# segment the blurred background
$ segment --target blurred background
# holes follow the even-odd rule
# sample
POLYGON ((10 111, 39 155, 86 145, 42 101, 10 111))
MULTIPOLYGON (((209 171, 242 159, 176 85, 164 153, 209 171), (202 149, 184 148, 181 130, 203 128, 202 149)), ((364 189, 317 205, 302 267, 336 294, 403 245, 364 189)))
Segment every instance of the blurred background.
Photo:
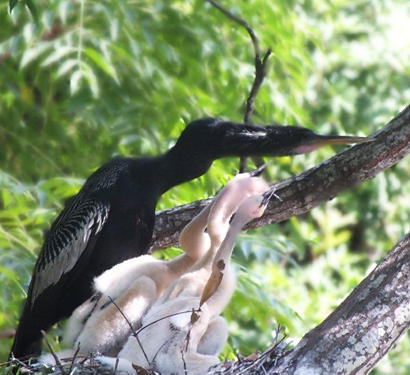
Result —
MULTIPOLYGON (((6 0, 0 3, 0 329, 3 336, 16 326, 34 263, 46 231, 68 197, 76 193, 88 175, 113 156, 154 155, 169 149, 189 121, 206 116, 217 116, 236 121, 242 121, 245 101, 253 79, 253 50, 247 33, 202 0, 138 0, 128 1, 50 0, 46 2, 20 0, 10 15, 6 0)), ((256 102, 255 123, 303 125, 323 134, 370 135, 384 125, 410 102, 410 2, 398 0, 274 0, 222 1, 232 12, 245 18, 259 35, 262 49, 273 48, 269 72, 256 102)), ((235 353, 245 355, 267 347, 278 324, 284 326, 291 342, 295 343, 334 309, 410 228, 410 161, 408 157, 375 178, 300 217, 243 234, 234 253, 234 263, 239 279, 236 293, 224 315, 229 321, 231 335, 223 358, 234 359, 235 353)), ((170 190, 160 201, 158 210, 212 196, 237 171, 239 160, 217 161, 205 176, 170 190)), ((268 159, 269 173, 273 180, 283 179, 317 164, 343 149, 328 147, 311 155, 268 159)), ((408 332, 372 374, 410 374, 410 336, 408 332)), ((11 341, 3 338, 0 342, 0 362, 7 359, 11 341)), ((56 348, 62 332, 60 326, 48 335, 56 348)), ((178 253, 178 249, 169 249, 158 255, 167 258, 178 253)))

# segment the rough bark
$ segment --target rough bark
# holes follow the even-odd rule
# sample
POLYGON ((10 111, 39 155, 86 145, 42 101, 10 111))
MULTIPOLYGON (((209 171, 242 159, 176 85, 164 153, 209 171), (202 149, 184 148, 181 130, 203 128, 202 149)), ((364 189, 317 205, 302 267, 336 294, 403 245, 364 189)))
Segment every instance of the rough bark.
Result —
MULTIPOLYGON (((277 193, 283 201, 272 200, 264 214, 261 218, 250 223, 248 228, 254 228, 285 220, 293 216, 302 214, 324 202, 333 198, 344 191, 352 189, 359 184, 374 177, 379 173, 393 165, 410 153, 410 106, 408 106, 384 127, 374 134, 376 141, 365 144, 357 145, 335 156, 319 165, 291 178, 276 184, 277 193)), ((204 200, 158 212, 156 218, 156 223, 151 250, 153 251, 171 246, 177 245, 177 241, 180 230, 207 204, 208 200, 204 200)))
POLYGON ((281 363, 270 370, 268 374, 318 374, 367 374, 390 349, 395 342, 410 328, 410 232, 361 283, 329 317, 307 334, 303 338, 291 353, 284 358, 281 363))

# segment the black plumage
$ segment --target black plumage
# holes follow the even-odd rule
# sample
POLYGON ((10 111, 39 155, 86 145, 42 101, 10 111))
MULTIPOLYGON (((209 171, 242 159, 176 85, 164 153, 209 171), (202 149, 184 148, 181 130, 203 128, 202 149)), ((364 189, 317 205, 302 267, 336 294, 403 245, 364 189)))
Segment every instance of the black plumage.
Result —
POLYGON ((75 308, 92 295, 92 279, 122 261, 146 253, 152 236, 157 201, 164 192, 176 185, 204 174, 215 159, 230 156, 281 156, 308 152, 322 145, 332 143, 356 143, 368 140, 357 137, 320 136, 305 128, 277 126, 264 127, 239 124, 211 118, 207 118, 190 123, 182 133, 175 145, 165 154, 155 158, 119 158, 108 162, 90 176, 78 194, 68 201, 64 209, 54 222, 46 238, 35 267, 28 294, 12 348, 12 355, 20 359, 39 354, 41 350, 41 330, 47 330, 56 322, 69 316, 75 308))

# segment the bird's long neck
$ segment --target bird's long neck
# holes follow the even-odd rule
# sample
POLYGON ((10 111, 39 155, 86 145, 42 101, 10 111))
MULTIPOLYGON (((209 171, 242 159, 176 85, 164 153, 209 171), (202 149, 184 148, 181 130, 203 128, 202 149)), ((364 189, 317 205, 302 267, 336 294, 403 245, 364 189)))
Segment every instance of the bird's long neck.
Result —
POLYGON ((198 262, 194 264, 192 268, 193 272, 195 270, 205 269, 210 272, 212 268, 212 265, 220 244, 215 242, 212 242, 210 248, 202 258, 200 258, 198 262))
POLYGON ((157 159, 158 167, 157 173, 162 193, 181 183, 191 180, 204 174, 210 167, 214 160, 225 157, 235 156, 282 155, 280 139, 275 132, 274 127, 262 127, 215 120, 211 128, 203 129, 203 134, 201 131, 195 132, 195 126, 201 126, 190 124, 181 135, 176 144, 167 152, 157 159))
POLYGON ((174 147, 157 159, 157 168, 154 172, 157 176, 156 182, 161 194, 174 186, 200 176, 208 170, 214 160, 225 157, 270 156, 281 156, 307 153, 327 144, 340 144, 369 142, 368 138, 337 136, 319 136, 308 129, 289 126, 259 126, 249 125, 209 118, 196 121, 189 124, 181 134, 174 147))
POLYGON ((214 159, 206 155, 199 154, 194 151, 190 152, 172 148, 166 153, 157 159, 158 170, 152 172, 157 173, 157 179, 161 193, 163 193, 175 186, 191 180, 204 174, 210 167, 214 159))
POLYGON ((223 260, 225 264, 229 263, 235 243, 236 239, 240 233, 242 229, 247 222, 247 219, 238 219, 234 218, 232 222, 225 238, 214 257, 214 261, 212 267, 213 269, 217 267, 217 263, 221 260, 223 260))
POLYGON ((169 269, 175 273, 180 274, 188 270, 196 262, 205 255, 209 247, 210 243, 208 234, 205 231, 210 210, 211 205, 208 205, 189 223, 185 227, 181 233, 179 240, 181 247, 184 251, 186 253, 168 262, 169 269))

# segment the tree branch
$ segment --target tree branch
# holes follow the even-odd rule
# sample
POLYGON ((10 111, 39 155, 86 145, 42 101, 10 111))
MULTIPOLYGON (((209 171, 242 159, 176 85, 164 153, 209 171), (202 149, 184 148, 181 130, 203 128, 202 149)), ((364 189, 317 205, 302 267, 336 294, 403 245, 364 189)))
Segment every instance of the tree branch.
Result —
POLYGON ((277 347, 276 353, 269 349, 253 363, 250 361, 239 366, 238 362, 230 363, 222 363, 210 370, 207 374, 245 374, 252 375, 262 373, 272 375, 284 374, 289 375, 299 374, 334 375, 367 374, 380 360, 410 327, 410 233, 408 233, 373 271, 356 288, 334 312, 318 326, 305 335, 293 350, 287 352, 285 347, 277 347), (253 370, 255 364, 264 370, 253 370))
MULTIPOLYGON (((251 124, 254 111, 254 104, 259 91, 267 72, 267 66, 268 60, 272 52, 269 47, 261 60, 261 52, 258 37, 250 25, 243 19, 233 14, 214 0, 205 0, 226 16, 246 29, 251 39, 254 49, 254 55, 255 75, 249 95, 246 101, 246 104, 244 116, 244 124, 251 124)), ((246 165, 246 157, 242 157, 240 160, 240 166, 239 168, 240 172, 244 172, 246 165)), ((262 164, 262 162, 258 162, 257 164, 262 164)))
MULTIPOLYGON (((376 141, 365 144, 357 145, 335 156, 319 165, 291 178, 276 184, 276 193, 282 198, 283 202, 272 200, 262 217, 249 223, 248 228, 254 228, 277 222, 283 221, 295 215, 300 215, 307 212, 322 203, 335 197, 344 191, 350 190, 361 183, 373 178, 379 173, 393 165, 410 153, 410 106, 408 106, 387 125, 375 134, 376 141)), ((210 200, 204 200, 162 211, 157 213, 153 239, 151 247, 151 251, 177 245, 180 231, 210 200)))
POLYGON ((395 342, 410 328, 410 233, 408 233, 375 269, 345 300, 328 318, 306 335, 289 355, 285 357, 281 364, 269 374, 289 374, 300 373, 329 374, 339 375, 362 373, 366 375, 390 349, 395 342))

